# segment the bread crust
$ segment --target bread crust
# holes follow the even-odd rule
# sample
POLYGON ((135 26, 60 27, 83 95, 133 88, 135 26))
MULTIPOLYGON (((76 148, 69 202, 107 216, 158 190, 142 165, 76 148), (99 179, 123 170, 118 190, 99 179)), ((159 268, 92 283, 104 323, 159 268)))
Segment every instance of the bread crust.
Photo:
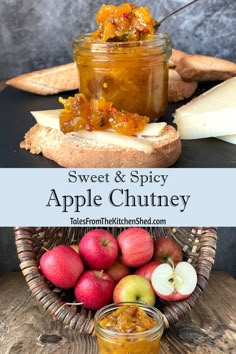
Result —
POLYGON ((162 134, 154 143, 154 152, 149 154, 132 149, 125 149, 121 147, 111 146, 92 147, 87 144, 76 145, 68 143, 68 140, 64 134, 58 130, 41 126, 36 124, 26 133, 24 141, 21 142, 20 147, 30 151, 33 155, 42 153, 45 157, 54 161, 63 167, 72 168, 147 168, 168 167, 174 164, 178 158, 181 152, 181 144, 179 134, 174 127, 170 126, 165 127, 162 134))
POLYGON ((194 81, 187 81, 183 80, 177 71, 173 69, 169 69, 168 91, 168 102, 177 102, 188 98, 192 96, 196 90, 198 86, 198 82, 194 81))
POLYGON ((230 78, 236 76, 236 64, 230 61, 218 58, 208 56, 200 55, 183 55, 176 64, 176 70, 184 80, 191 81, 218 81, 216 80, 222 81, 230 78))
POLYGON ((6 84, 25 91, 41 95, 50 95, 55 94, 66 91, 74 90, 78 89, 79 82, 78 73, 76 68, 76 64, 74 62, 62 65, 50 68, 40 70, 18 76, 7 81, 6 84))
POLYGON ((172 53, 170 58, 169 59, 169 68, 176 68, 176 67, 178 63, 182 58, 183 57, 188 55, 188 54, 180 50, 174 49, 172 49, 172 53))

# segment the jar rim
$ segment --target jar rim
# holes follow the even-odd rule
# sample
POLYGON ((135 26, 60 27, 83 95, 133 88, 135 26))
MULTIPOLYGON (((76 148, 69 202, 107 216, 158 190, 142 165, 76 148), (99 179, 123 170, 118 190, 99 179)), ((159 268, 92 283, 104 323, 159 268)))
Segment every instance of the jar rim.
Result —
POLYGON ((95 314, 94 321, 95 319, 95 330, 97 325, 98 328, 100 332, 106 335, 112 336, 114 335, 118 337, 122 337, 124 336, 128 338, 136 338, 140 336, 140 334, 146 336, 150 336, 156 332, 157 331, 164 330, 164 318, 162 312, 153 306, 148 305, 144 303, 138 302, 116 302, 118 303, 113 303, 103 307, 103 308, 99 309, 95 314), (124 305, 126 305, 137 306, 143 309, 146 313, 150 315, 152 314, 154 318, 159 320, 158 321, 157 325, 150 329, 142 332, 140 333, 125 333, 121 332, 121 333, 106 329, 99 324, 99 318, 104 311, 104 315, 110 313, 114 311, 124 305))
POLYGON ((156 34, 154 34, 152 39, 141 40, 135 41, 126 41, 116 42, 108 41, 110 42, 94 41, 90 41, 87 39, 91 38, 92 33, 86 33, 75 35, 72 40, 74 46, 75 45, 83 46, 84 44, 89 45, 93 48, 106 49, 106 51, 109 47, 110 49, 115 48, 123 48, 130 47, 128 48, 137 47, 146 47, 156 45, 154 46, 159 46, 164 45, 171 46, 171 38, 169 33, 165 32, 159 32, 156 34))

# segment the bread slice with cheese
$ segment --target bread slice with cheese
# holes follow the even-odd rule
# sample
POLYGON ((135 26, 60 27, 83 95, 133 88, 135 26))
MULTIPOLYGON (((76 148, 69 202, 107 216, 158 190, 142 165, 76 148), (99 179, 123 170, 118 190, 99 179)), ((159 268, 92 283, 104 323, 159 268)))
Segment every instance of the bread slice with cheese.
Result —
POLYGON ((99 167, 104 168, 145 168, 168 167, 174 164, 180 155, 181 149, 181 144, 179 134, 175 128, 165 123, 150 123, 136 136, 125 136, 110 130, 102 131, 91 131, 82 130, 65 134, 60 131, 59 126, 59 110, 51 111, 32 112, 37 122, 26 134, 24 139, 19 146, 29 151, 33 154, 41 154, 57 163, 61 166, 71 168, 95 168, 99 167))

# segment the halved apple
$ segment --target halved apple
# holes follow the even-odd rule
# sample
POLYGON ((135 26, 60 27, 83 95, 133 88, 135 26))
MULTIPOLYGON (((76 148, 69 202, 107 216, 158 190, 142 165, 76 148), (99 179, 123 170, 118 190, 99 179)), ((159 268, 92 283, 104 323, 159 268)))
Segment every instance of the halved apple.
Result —
POLYGON ((197 274, 195 268, 189 263, 184 261, 179 263, 174 267, 168 263, 164 263, 160 265, 154 270, 152 274, 151 281, 153 288, 156 294, 162 299, 169 301, 176 301, 184 299, 191 295, 195 288, 197 283, 197 274))

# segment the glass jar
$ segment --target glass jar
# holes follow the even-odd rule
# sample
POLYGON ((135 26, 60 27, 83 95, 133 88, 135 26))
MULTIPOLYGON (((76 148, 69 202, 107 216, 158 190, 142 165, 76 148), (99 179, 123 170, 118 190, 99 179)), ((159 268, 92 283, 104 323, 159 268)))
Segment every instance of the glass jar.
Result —
POLYGON ((152 121, 158 118, 163 114, 167 104, 168 92, 168 60, 171 54, 171 47, 169 34, 159 33, 154 36, 152 40, 124 42, 92 42, 90 39, 91 34, 81 35, 74 37, 73 42, 73 58, 77 65, 79 76, 79 82, 80 92, 84 94, 88 99, 104 97, 108 101, 112 102, 114 107, 117 109, 148 116, 152 121))
POLYGON ((144 354, 158 354, 160 349, 160 340, 163 333, 164 327, 164 322, 162 313, 154 307, 145 304, 129 302, 125 302, 121 303, 115 303, 104 307, 96 312, 94 320, 95 320, 95 333, 97 337, 98 347, 98 354, 106 354, 110 353, 115 354, 144 354), (113 312, 123 305, 132 305, 137 306, 145 311, 151 318, 155 320, 157 324, 152 328, 143 332, 137 333, 121 333, 106 329, 101 326, 100 322, 104 317, 113 312))

